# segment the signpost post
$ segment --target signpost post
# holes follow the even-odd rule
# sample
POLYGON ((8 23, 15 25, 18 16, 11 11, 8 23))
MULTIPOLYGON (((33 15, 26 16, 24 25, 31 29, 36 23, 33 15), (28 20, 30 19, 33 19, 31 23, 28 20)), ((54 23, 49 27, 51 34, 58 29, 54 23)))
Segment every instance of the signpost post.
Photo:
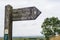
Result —
POLYGON ((5 23, 4 34, 4 40, 12 40, 12 7, 10 5, 6 5, 8 6, 5 6, 5 23))
POLYGON ((42 13, 35 7, 29 7, 23 8, 13 9, 12 6, 8 5, 6 5, 5 8, 5 21, 4 34, 4 40, 12 40, 12 21, 17 21, 30 20, 34 20, 42 13))

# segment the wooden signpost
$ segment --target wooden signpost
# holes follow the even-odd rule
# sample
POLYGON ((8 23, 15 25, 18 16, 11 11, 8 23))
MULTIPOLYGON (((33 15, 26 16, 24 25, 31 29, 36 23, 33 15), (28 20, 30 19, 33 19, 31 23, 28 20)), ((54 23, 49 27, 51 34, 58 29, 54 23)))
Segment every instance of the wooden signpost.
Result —
POLYGON ((12 21, 17 21, 30 20, 34 20, 42 13, 35 7, 28 7, 24 8, 12 9, 14 8, 10 5, 6 5, 5 8, 5 21, 4 34, 4 40, 12 40, 12 21))

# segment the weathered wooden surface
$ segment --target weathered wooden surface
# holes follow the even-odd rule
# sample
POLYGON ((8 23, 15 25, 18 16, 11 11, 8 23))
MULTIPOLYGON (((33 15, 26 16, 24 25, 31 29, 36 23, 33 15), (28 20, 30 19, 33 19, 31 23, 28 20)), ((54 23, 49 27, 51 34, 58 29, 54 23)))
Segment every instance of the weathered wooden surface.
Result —
POLYGON ((42 13, 35 7, 28 7, 26 8, 14 9, 13 8, 12 20, 15 21, 28 20, 34 20, 42 13))
POLYGON ((12 7, 10 5, 6 5, 8 6, 5 6, 5 22, 4 33, 4 40, 12 40, 12 7), (8 38, 7 39, 7 37, 8 37, 8 38))
POLYGON ((35 7, 30 7, 17 9, 13 9, 12 6, 8 5, 6 6, 5 7, 5 21, 4 34, 4 40, 12 40, 12 21, 16 21, 27 20, 34 20, 42 13, 35 7))

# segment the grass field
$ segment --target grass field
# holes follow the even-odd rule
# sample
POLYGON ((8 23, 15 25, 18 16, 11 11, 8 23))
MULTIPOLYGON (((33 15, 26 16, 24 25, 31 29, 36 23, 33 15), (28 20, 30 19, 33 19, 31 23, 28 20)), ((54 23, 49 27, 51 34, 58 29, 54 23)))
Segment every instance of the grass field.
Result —
POLYGON ((60 40, 60 34, 59 36, 55 36, 50 38, 50 40, 60 40))
MULTIPOLYGON (((21 37, 23 38, 19 37, 15 37, 11 39, 14 40, 43 40, 43 39, 39 37, 32 38, 24 37, 26 38, 21 37)), ((0 40, 4 40, 1 36, 0 39, 0 40)))

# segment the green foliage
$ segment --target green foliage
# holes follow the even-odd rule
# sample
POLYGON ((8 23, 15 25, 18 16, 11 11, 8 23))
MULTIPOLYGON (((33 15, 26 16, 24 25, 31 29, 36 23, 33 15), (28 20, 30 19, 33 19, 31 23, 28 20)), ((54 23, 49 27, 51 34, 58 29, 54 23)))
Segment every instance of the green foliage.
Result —
POLYGON ((48 37, 47 38, 51 36, 56 35, 56 31, 59 35, 60 33, 60 20, 58 18, 52 17, 50 18, 46 18, 43 23, 41 27, 43 28, 43 34, 46 36, 44 37, 48 37))

